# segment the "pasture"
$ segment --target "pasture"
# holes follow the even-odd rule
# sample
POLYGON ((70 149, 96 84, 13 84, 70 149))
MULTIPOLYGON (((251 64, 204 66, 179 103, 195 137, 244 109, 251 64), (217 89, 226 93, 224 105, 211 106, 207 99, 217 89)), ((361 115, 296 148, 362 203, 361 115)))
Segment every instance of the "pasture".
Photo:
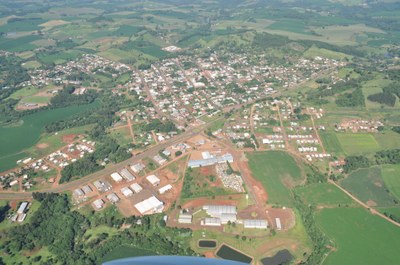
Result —
POLYGON ((398 200, 400 200, 400 165, 385 165, 383 166, 382 167, 382 177, 385 184, 393 195, 397 197, 398 200))
POLYGON ((398 264, 399 259, 398 248, 400 244, 400 229, 382 218, 372 215, 366 210, 362 208, 333 208, 329 209, 324 209, 317 214, 316 221, 329 238, 335 242, 334 247, 337 248, 328 255, 323 264, 326 265, 354 265, 377 264, 398 264))
POLYGON ((331 184, 327 183, 316 183, 312 184, 302 187, 296 188, 296 193, 300 195, 305 204, 311 204, 323 206, 332 206, 345 205, 349 205, 354 204, 351 198, 349 197, 338 188, 331 184))
POLYGON ((292 156, 291 156, 285 152, 277 151, 272 151, 270 152, 257 152, 247 153, 246 155, 249 161, 249 166, 253 176, 261 182, 266 190, 268 195, 268 203, 285 206, 292 206, 292 195, 290 190, 294 185, 302 180, 301 170, 292 156))
POLYGON ((380 149, 378 142, 376 140, 372 134, 358 133, 357 134, 351 133, 338 133, 336 135, 344 151, 347 155, 360 154, 362 154, 374 152, 380 149))
POLYGON ((335 155, 343 155, 344 153, 341 145, 338 139, 337 134, 333 131, 321 131, 323 132, 319 132, 321 138, 324 146, 327 151, 335 155))
POLYGON ((340 182, 340 185, 366 204, 370 206, 386 207, 395 205, 394 201, 396 199, 393 195, 389 193, 386 185, 382 178, 381 174, 381 170, 378 166, 366 169, 360 169, 354 172, 340 182))

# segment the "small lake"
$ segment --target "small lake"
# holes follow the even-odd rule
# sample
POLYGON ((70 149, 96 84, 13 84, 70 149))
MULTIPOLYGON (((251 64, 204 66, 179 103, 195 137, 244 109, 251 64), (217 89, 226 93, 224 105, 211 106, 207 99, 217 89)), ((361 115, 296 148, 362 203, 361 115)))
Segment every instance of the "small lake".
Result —
POLYGON ((198 245, 199 247, 204 248, 215 248, 217 246, 217 242, 214 240, 199 240, 198 245))
POLYGON ((249 264, 252 260, 252 258, 230 247, 224 244, 223 244, 216 254, 219 257, 223 259, 231 260, 245 263, 249 264))
POLYGON ((93 107, 98 106, 97 102, 85 105, 73 106, 64 108, 45 110, 28 115, 22 118, 22 124, 18 126, 0 127, 0 172, 10 169, 16 166, 16 161, 27 156, 23 152, 24 150, 33 146, 38 142, 43 132, 46 125, 56 121, 62 120, 93 107))
POLYGON ((289 263, 293 258, 293 257, 289 251, 285 249, 278 252, 272 257, 267 257, 261 260, 261 263, 264 265, 280 265, 289 263))

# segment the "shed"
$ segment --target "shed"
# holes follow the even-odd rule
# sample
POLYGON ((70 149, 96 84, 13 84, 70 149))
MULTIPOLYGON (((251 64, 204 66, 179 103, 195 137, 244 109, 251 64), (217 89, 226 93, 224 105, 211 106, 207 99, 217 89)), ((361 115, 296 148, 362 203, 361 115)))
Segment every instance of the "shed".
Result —
POLYGON ((150 182, 148 183, 152 184, 154 186, 156 186, 160 184, 160 179, 154 175, 150 175, 145 178, 150 182))

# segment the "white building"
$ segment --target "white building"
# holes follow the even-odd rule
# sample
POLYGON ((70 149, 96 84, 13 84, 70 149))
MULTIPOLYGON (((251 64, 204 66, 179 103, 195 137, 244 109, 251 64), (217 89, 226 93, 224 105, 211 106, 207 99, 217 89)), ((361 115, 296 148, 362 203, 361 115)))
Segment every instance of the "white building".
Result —
POLYGON ((276 225, 276 229, 279 230, 281 230, 282 229, 281 222, 280 218, 275 218, 276 225))
POLYGON ((221 226, 221 222, 220 218, 206 218, 202 221, 202 225, 207 226, 221 226))
POLYGON ((159 189, 159 193, 162 194, 163 194, 168 191, 172 189, 172 185, 168 184, 159 189))
POLYGON ((136 193, 138 193, 144 189, 137 183, 134 183, 130 185, 130 188, 136 193))
POLYGON ((22 202, 17 211, 18 214, 22 214, 26 211, 26 207, 27 208, 29 203, 27 202, 22 202))
POLYGON ((146 177, 147 181, 154 186, 156 186, 160 184, 160 179, 158 178, 154 175, 150 175, 146 177))
POLYGON ((112 203, 117 203, 120 199, 115 193, 111 193, 106 196, 108 200, 112 203))
POLYGON ((146 214, 161 213, 164 207, 163 203, 154 196, 151 197, 143 201, 136 204, 135 203, 135 207, 142 215, 146 214))
POLYGON ((94 208, 99 209, 101 209, 104 205, 104 201, 102 199, 98 199, 94 201, 92 202, 94 203, 92 203, 94 207, 94 208))
POLYGON ((129 182, 130 181, 134 180, 136 178, 126 169, 122 169, 120 172, 122 176, 125 180, 129 182))
POLYGON ((115 172, 116 173, 112 173, 111 176, 114 181, 117 182, 117 183, 122 181, 123 179, 121 175, 119 173, 115 172))
POLYGON ((180 214, 178 219, 178 223, 191 224, 192 222, 192 215, 190 214, 182 214, 184 213, 180 214))
POLYGON ((121 190, 121 192, 125 197, 129 197, 133 195, 133 194, 132 190, 127 187, 123 187, 121 190))
POLYGON ((266 220, 256 219, 245 219, 244 221, 243 219, 244 228, 249 228, 262 229, 266 229, 268 225, 268 224, 266 220))
POLYGON ((213 217, 221 217, 222 214, 232 214, 236 215, 237 213, 236 208, 235 206, 225 205, 204 205, 203 208, 207 213, 208 214, 213 217))

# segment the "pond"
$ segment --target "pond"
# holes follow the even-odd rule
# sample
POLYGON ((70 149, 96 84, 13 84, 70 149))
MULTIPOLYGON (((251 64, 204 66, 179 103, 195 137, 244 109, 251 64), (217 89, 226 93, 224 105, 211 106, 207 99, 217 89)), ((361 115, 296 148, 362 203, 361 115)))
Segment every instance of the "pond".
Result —
POLYGON ((250 264, 252 260, 252 258, 232 248, 227 245, 223 244, 216 254, 219 257, 223 259, 231 260, 250 264))
POLYGON ((98 105, 96 101, 94 103, 86 105, 72 106, 64 108, 52 109, 40 111, 23 117, 21 125, 5 127, 6 126, 0 127, 0 172, 10 169, 16 166, 16 161, 28 155, 22 151, 36 144, 39 140, 41 135, 44 131, 46 125, 56 121, 62 120, 81 112, 98 105))
POLYGON ((264 265, 280 265, 289 263, 293 258, 293 257, 289 251, 285 249, 278 252, 272 257, 267 257, 261 260, 261 263, 264 265))
POLYGON ((198 245, 199 247, 204 248, 215 248, 217 246, 217 242, 214 240, 199 240, 198 245))

